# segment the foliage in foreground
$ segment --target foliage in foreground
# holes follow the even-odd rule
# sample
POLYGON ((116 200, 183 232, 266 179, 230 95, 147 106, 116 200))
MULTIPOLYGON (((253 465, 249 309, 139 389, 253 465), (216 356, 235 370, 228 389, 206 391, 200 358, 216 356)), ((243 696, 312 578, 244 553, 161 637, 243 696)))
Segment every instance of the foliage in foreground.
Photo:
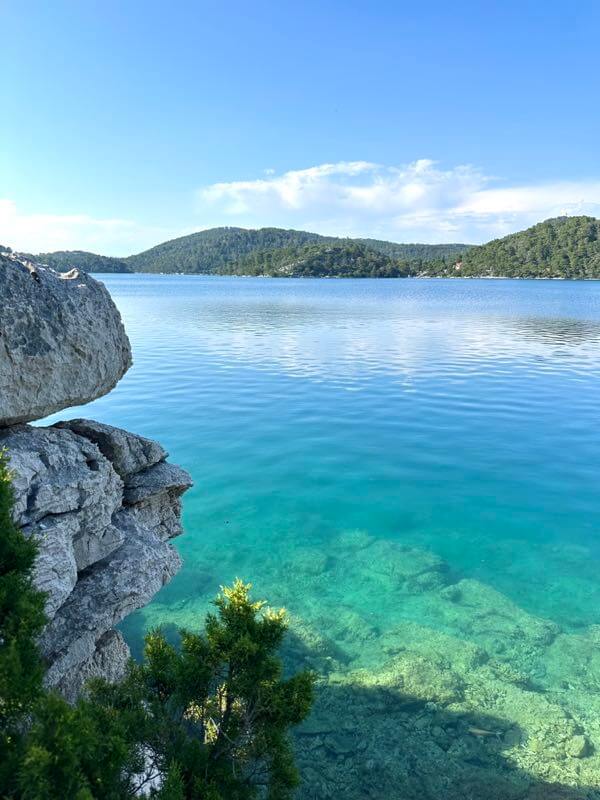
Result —
POLYGON ((31 578, 36 549, 11 522, 12 495, 6 458, 0 454, 0 797, 7 800, 120 800, 141 795, 162 800, 250 800, 259 796, 275 800, 287 799, 299 781, 288 736, 289 728, 306 717, 312 705, 314 677, 306 671, 284 680, 277 652, 286 631, 285 615, 250 599, 250 586, 238 580, 215 599, 216 611, 207 616, 204 634, 181 631, 181 647, 175 648, 158 630, 146 636, 145 659, 139 664, 131 663, 125 681, 114 687, 101 680, 93 681, 87 696, 72 707, 56 694, 43 690, 43 669, 35 642, 44 624, 43 595, 34 588, 31 578))
POLYGON ((43 671, 34 638, 42 631, 44 623, 44 596, 33 588, 31 577, 36 551, 34 544, 26 539, 12 521, 11 512, 13 500, 6 455, 0 451, 0 797, 5 795, 4 789, 9 783, 19 764, 25 744, 25 738, 22 733, 22 721, 31 711, 40 694, 43 671))

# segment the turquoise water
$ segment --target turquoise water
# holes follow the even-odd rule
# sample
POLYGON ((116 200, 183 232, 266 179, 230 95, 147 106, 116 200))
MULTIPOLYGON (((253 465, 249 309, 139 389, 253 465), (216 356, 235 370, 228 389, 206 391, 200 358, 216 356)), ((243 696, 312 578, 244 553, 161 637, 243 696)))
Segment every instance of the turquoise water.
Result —
POLYGON ((239 576, 253 582, 256 594, 287 608, 293 621, 287 663, 316 666, 322 677, 314 718, 297 737, 297 753, 305 781, 301 797, 451 798, 600 797, 600 523, 598 491, 600 451, 600 282, 413 280, 284 280, 134 275, 102 276, 120 309, 133 346, 134 367, 109 396, 60 417, 85 415, 159 439, 196 482, 184 501, 186 533, 176 541, 185 566, 149 607, 129 617, 122 628, 136 652, 144 630, 157 624, 198 626, 219 585, 239 576))

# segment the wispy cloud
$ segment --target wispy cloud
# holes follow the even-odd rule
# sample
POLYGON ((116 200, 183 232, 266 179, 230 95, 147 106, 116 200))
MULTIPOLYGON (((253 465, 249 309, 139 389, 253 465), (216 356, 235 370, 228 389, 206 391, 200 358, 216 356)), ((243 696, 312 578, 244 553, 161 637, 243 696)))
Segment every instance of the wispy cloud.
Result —
POLYGON ((176 231, 147 226, 131 220, 115 218, 96 218, 86 214, 74 214, 30 213, 22 211, 11 199, 0 199, 0 244, 11 247, 16 250, 35 253, 66 249, 80 249, 110 255, 128 255, 158 243, 162 240, 190 231, 176 231))
POLYGON ((222 225, 291 227, 342 236, 365 236, 400 241, 445 242, 449 241, 480 242, 521 229, 549 217, 567 213, 600 216, 600 180, 551 182, 510 185, 470 164, 444 168, 430 159, 421 159, 402 166, 388 166, 366 161, 346 161, 322 164, 279 174, 269 168, 258 179, 215 183, 197 190, 195 208, 184 208, 185 219, 177 219, 172 227, 154 226, 130 219, 96 217, 84 214, 26 213, 9 199, 0 199, 0 243, 28 252, 40 252, 61 249, 82 249, 112 255, 128 255, 169 239, 204 228, 222 225))
POLYGON ((525 227, 548 217, 566 213, 600 214, 600 181, 547 183, 506 187, 498 179, 469 164, 444 169, 430 159, 421 159, 403 166, 387 166, 365 161, 329 163, 246 181, 220 182, 200 189, 197 194, 199 209, 204 217, 227 219, 230 223, 249 226, 276 225, 307 228, 321 232, 340 235, 375 236, 406 241, 481 241, 525 227))

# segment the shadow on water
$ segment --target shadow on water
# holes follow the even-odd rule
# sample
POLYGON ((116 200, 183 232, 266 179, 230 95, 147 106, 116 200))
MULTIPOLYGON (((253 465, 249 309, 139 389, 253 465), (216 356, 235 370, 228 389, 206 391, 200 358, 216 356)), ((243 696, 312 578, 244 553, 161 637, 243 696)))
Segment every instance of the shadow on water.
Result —
MULTIPOLYGON (((452 702, 446 706, 406 693, 384 681, 379 685, 364 686, 354 682, 350 674, 342 672, 326 672, 325 660, 317 663, 324 668, 312 714, 294 733, 296 756, 302 779, 298 800, 324 800, 342 797, 349 800, 541 800, 600 800, 600 789, 592 787, 574 787, 552 780, 549 764, 547 781, 515 763, 514 752, 526 752, 529 744, 526 733, 512 721, 486 713, 452 711, 452 702)), ((314 663, 316 657, 291 633, 284 653, 288 667, 314 663)), ((530 751, 531 762, 543 772, 543 755, 530 751)), ((546 753, 553 759, 557 753, 546 753)))
POLYGON ((485 714, 456 714, 418 698, 399 693, 359 687, 326 685, 320 689, 312 716, 295 733, 297 760, 303 781, 297 800, 324 800, 328 798, 371 798, 375 800, 599 800, 600 790, 590 787, 573 788, 563 784, 544 781, 512 763, 510 751, 526 745, 524 731, 507 720, 485 714))
MULTIPOLYGON (((332 649, 330 641, 322 652, 317 641, 309 646, 291 630, 286 639, 283 654, 286 672, 294 672, 304 667, 314 668, 320 677, 314 707, 310 716, 294 733, 296 757, 302 780, 296 800, 409 800, 600 800, 600 788, 590 786, 569 786, 552 779, 552 766, 558 758, 572 763, 572 773, 575 779, 579 758, 564 755, 564 743, 556 742, 556 748, 537 751, 525 732, 513 721, 487 713, 453 711, 451 702, 444 704, 405 692, 391 681, 374 679, 371 685, 361 685, 368 672, 349 673, 349 664, 342 650, 332 649), (521 765, 528 759, 533 768, 530 772, 521 765), (540 779, 538 773, 548 774, 547 780, 540 779)), ((126 631, 134 656, 139 657, 142 651, 144 630, 140 623, 126 631)), ((177 644, 180 635, 176 625, 168 624, 161 628, 170 642, 177 644)))

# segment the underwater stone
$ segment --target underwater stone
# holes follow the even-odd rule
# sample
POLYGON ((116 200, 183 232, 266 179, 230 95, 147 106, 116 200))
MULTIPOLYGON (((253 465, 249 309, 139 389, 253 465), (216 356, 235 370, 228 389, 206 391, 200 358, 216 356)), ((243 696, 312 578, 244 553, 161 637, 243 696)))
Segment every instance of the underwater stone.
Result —
POLYGON ((584 735, 576 735, 566 742, 565 750, 566 754, 574 758, 582 758, 589 752, 589 743, 584 735))

